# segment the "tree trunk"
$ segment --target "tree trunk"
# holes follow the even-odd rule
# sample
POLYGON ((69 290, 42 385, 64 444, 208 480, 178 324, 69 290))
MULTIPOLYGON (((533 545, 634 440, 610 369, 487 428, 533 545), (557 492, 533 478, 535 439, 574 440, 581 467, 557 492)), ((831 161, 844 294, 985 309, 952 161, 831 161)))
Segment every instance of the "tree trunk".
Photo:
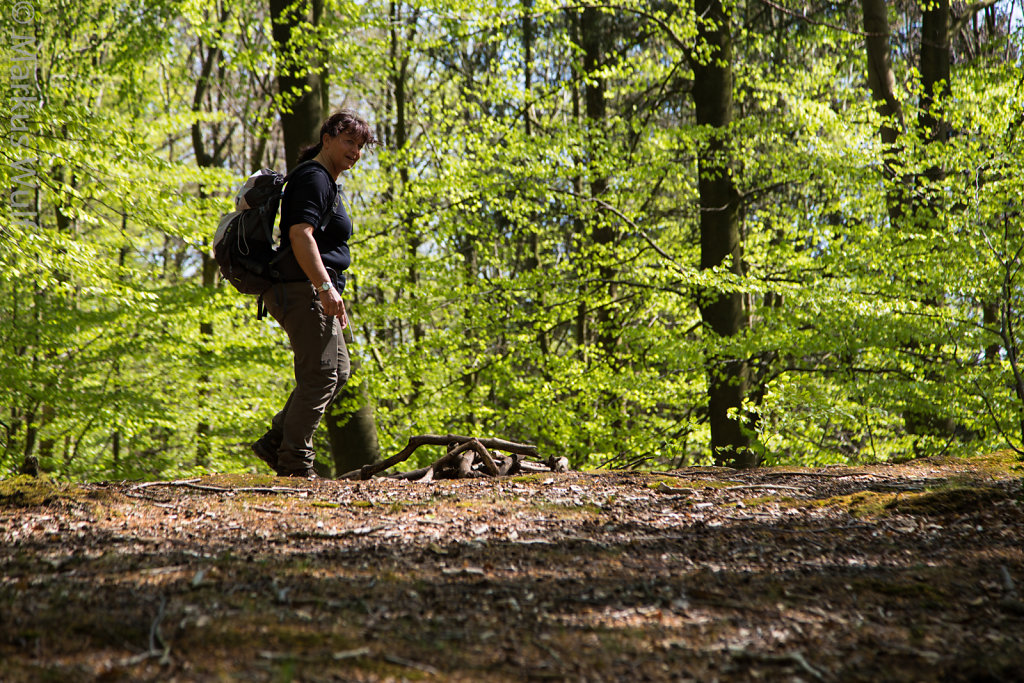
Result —
MULTIPOLYGON (((583 53, 583 68, 585 76, 584 103, 587 133, 591 141, 588 161, 592 162, 603 153, 607 112, 605 79, 595 74, 601 68, 607 40, 606 14, 598 8, 586 7, 582 12, 580 24, 580 40, 583 53)), ((597 308, 594 322, 597 341, 601 349, 609 355, 614 351, 617 338, 612 318, 612 306, 602 305, 597 308)), ((590 241, 597 247, 614 244, 615 232, 612 225, 597 215, 590 231, 590 241)), ((608 302, 614 301, 616 295, 615 268, 603 260, 598 267, 599 278, 605 285, 608 302)), ((601 172, 595 173, 593 163, 589 185, 590 198, 601 200, 609 188, 607 177, 601 172)), ((599 248, 598 253, 605 254, 605 250, 599 248)))
MULTIPOLYGON (((950 0, 933 0, 922 5, 922 29, 920 55, 920 69, 922 81, 921 111, 917 120, 926 144, 943 144, 948 136, 948 123, 939 116, 937 109, 949 94, 951 54, 949 36, 950 0)), ((921 407, 908 409, 905 414, 906 427, 909 433, 952 438, 957 428, 956 420, 930 401, 921 407)), ((914 208, 914 221, 930 230, 948 231, 942 198, 920 187, 912 196, 921 198, 914 208)), ((945 176, 945 170, 939 166, 930 166, 923 175, 930 181, 939 181, 945 176)), ((942 379, 931 371, 925 371, 926 382, 938 382, 942 379)), ((929 305, 938 306, 943 302, 931 294, 926 300, 929 305)))
MULTIPOLYGON (((866 41, 868 84, 878 112, 883 118, 880 133, 884 166, 891 187, 887 190, 888 212, 892 230, 903 230, 905 221, 928 225, 926 230, 939 229, 943 211, 934 197, 926 197, 925 191, 910 191, 915 178, 904 177, 900 170, 901 149, 898 141, 904 126, 902 109, 895 95, 895 81, 891 65, 890 29, 886 3, 882 0, 861 0, 866 41)), ((938 119, 934 107, 949 91, 951 53, 948 34, 950 13, 948 0, 938 0, 923 7, 920 55, 920 69, 922 81, 922 109, 917 121, 926 144, 945 141, 948 124, 938 119)), ((903 410, 904 427, 909 434, 952 437, 956 429, 955 421, 926 402, 922 405, 910 405, 903 410)), ((931 180, 939 180, 944 172, 940 167, 926 169, 925 176, 931 180)), ((938 381, 938 376, 925 372, 925 381, 938 381)), ((916 349, 921 345, 912 338, 906 347, 916 349)), ((925 302, 935 306, 938 302, 931 296, 925 302)))
POLYGON ((277 84, 283 100, 281 120, 288 169, 297 163, 298 155, 303 148, 318 142, 319 127, 326 111, 322 58, 320 54, 306 50, 294 50, 291 42, 292 36, 309 30, 309 26, 317 27, 323 10, 323 0, 269 0, 272 23, 272 34, 279 61, 277 84))
POLYGON ((863 26, 866 36, 867 76, 868 85, 875 103, 876 110, 883 119, 880 135, 883 143, 889 148, 895 145, 903 119, 902 108, 895 94, 895 78, 891 67, 890 32, 886 0, 861 0, 863 16, 863 26))
MULTIPOLYGON (((200 77, 196 81, 193 97, 193 112, 200 113, 212 87, 211 76, 214 68, 221 56, 221 49, 215 44, 210 46, 203 58, 203 64, 200 77)), ((197 166, 208 168, 220 166, 222 160, 219 155, 221 145, 215 140, 209 147, 213 149, 212 154, 208 149, 201 125, 198 120, 191 126, 191 137, 197 166)), ((207 466, 212 452, 211 438, 213 429, 210 423, 201 417, 196 427, 196 441, 195 464, 199 466, 207 466)), ((197 395, 198 407, 201 413, 206 409, 211 391, 211 378, 207 370, 211 363, 209 351, 201 351, 201 367, 204 368, 197 381, 198 385, 197 395)), ((201 253, 202 261, 202 286, 211 291, 216 287, 217 264, 210 253, 210 249, 203 249, 201 253)), ((214 336, 214 327, 212 321, 204 320, 200 322, 200 335, 208 339, 214 336)), ((229 15, 226 9, 221 12, 219 25, 223 26, 229 15)), ((205 197, 205 188, 200 186, 199 195, 205 197)))
MULTIPOLYGON (((522 15, 523 83, 524 93, 523 122, 525 138, 529 141, 533 134, 532 116, 533 112, 532 97, 534 31, 533 16, 533 0, 521 0, 522 15)), ((527 236, 525 242, 526 256, 524 264, 526 270, 531 271, 540 268, 540 242, 537 230, 533 229, 527 231, 527 236)), ((550 353, 549 335, 542 329, 537 331, 537 341, 542 354, 546 356, 550 353)), ((544 292, 539 291, 535 293, 535 297, 543 306, 544 292)), ((537 222, 531 214, 531 222, 535 226, 537 222)))
MULTIPOLYGON (((731 175, 728 150, 723 134, 733 115, 733 84, 730 15, 719 0, 697 0, 696 10, 700 43, 710 48, 708 56, 693 58, 694 78, 693 95, 697 125, 712 128, 713 134, 698 158, 698 181, 700 217, 701 270, 726 265, 731 273, 741 276, 743 271, 739 218, 739 197, 731 175)), ((742 418, 728 413, 742 410, 744 398, 749 389, 749 368, 746 360, 708 354, 708 407, 712 451, 716 464, 747 468, 758 466, 759 457, 750 448, 750 437, 744 426, 742 418)), ((748 314, 745 299, 741 293, 704 292, 699 303, 705 327, 719 337, 736 336, 748 323, 748 314)))
POLYGON ((933 0, 923 4, 921 48, 920 55, 920 69, 922 80, 922 107, 919 122, 928 137, 929 142, 945 141, 948 131, 948 124, 939 117, 933 107, 941 102, 950 92, 951 59, 950 36, 950 11, 949 0, 933 0))
MULTIPOLYGON (((575 319, 574 332, 577 351, 581 360, 588 362, 587 346, 590 339, 590 331, 588 321, 588 296, 582 283, 586 280, 581 263, 576 269, 581 284, 578 285, 578 302, 575 319)), ((572 58, 570 79, 571 85, 572 121, 579 126, 581 114, 580 100, 581 96, 579 85, 581 78, 579 61, 572 58)), ((566 9, 565 14, 572 44, 581 45, 580 30, 580 14, 572 9, 566 9)), ((572 224, 572 235, 569 240, 570 244, 578 238, 582 244, 584 238, 584 226, 580 211, 574 213, 572 224)), ((574 196, 582 196, 583 181, 581 176, 577 173, 571 178, 574 196)), ((583 165, 583 161, 578 154, 574 154, 574 164, 577 168, 583 165)))
POLYGON ((861 0, 864 30, 866 35, 867 81, 877 113, 883 118, 879 131, 882 143, 883 167, 886 178, 891 181, 887 194, 888 211, 890 222, 895 225, 904 214, 902 184, 898 171, 899 163, 898 139, 903 127, 903 110, 895 92, 895 78, 891 63, 890 28, 885 0, 861 0))
POLYGON ((336 475, 379 461, 380 455, 374 413, 374 403, 370 395, 367 384, 359 372, 360 362, 354 358, 352 362, 352 377, 342 389, 328 412, 326 421, 336 475))

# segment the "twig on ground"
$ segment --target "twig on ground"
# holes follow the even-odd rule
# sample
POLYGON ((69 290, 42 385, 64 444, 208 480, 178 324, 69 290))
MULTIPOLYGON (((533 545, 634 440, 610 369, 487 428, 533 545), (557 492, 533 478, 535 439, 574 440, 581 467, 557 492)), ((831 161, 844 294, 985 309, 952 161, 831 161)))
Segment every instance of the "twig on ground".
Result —
POLYGON ((157 614, 151 625, 149 637, 149 648, 151 652, 158 651, 157 644, 165 652, 170 650, 164 641, 160 628, 161 623, 165 615, 166 601, 166 596, 161 596, 157 614))
POLYGON ((666 476, 688 479, 693 478, 705 478, 709 476, 713 476, 719 474, 733 475, 737 473, 736 469, 717 467, 712 468, 702 468, 696 471, 688 472, 662 471, 652 471, 649 473, 653 475, 666 476))
POLYGON ((384 525, 369 527, 360 527, 352 529, 348 529, 332 532, 317 531, 317 532, 298 531, 287 534, 288 537, 294 539, 326 539, 328 540, 341 538, 349 536, 365 536, 389 528, 384 525))
POLYGON ((183 487, 196 490, 223 493, 287 493, 308 494, 310 490, 299 488, 277 487, 224 487, 195 484, 199 479, 163 481, 147 482, 133 486, 129 491, 134 491, 145 488, 156 486, 183 487))
POLYGON ((119 667, 129 667, 137 665, 149 659, 159 658, 161 664, 166 664, 170 657, 170 647, 164 640, 161 630, 161 624, 165 616, 166 604, 166 596, 161 596, 157 614, 152 623, 150 628, 148 645, 149 649, 142 653, 123 659, 118 662, 119 667))
POLYGON ((260 512, 276 514, 280 514, 284 511, 278 509, 270 508, 259 506, 251 506, 247 509, 254 510, 260 512))
POLYGON ((199 478, 169 481, 160 480, 160 481, 143 482, 132 486, 130 490, 135 491, 155 486, 170 485, 178 485, 193 484, 202 480, 199 478))
POLYGON ((774 654, 753 652, 740 648, 735 649, 731 649, 730 652, 734 657, 749 659, 771 663, 793 663, 818 680, 825 680, 825 676, 819 671, 810 665, 802 654, 796 651, 786 653, 778 655, 774 654))
POLYGON ((673 487, 668 485, 661 481, 655 488, 654 490, 660 493, 673 494, 681 494, 694 495, 697 493, 691 488, 673 487))
POLYGON ((433 675, 439 675, 440 671, 435 668, 425 664, 420 663, 390 654, 384 654, 383 659, 388 662, 401 666, 414 669, 433 675))
POLYGON ((837 474, 830 473, 810 472, 774 472, 770 471, 764 473, 765 476, 772 477, 783 477, 787 476, 804 477, 833 478, 845 478, 859 476, 869 476, 873 478, 890 478, 884 475, 880 475, 864 472, 853 472, 837 474))
POLYGON ((749 485, 741 485, 726 487, 718 490, 725 491, 729 491, 749 489, 767 489, 780 490, 801 491, 805 488, 768 484, 751 484, 749 485))
POLYGON ((167 498, 161 498, 143 494, 133 493, 131 489, 123 491, 123 495, 132 499, 148 501, 158 505, 171 503, 173 499, 167 498))
POLYGON ((1000 571, 1007 597, 1015 599, 1017 598, 1018 592, 1012 577, 1008 569, 1005 565, 1000 565, 1000 571))
MULTIPOLYGON (((319 663, 323 661, 323 658, 318 656, 300 655, 286 652, 278 652, 263 650, 258 652, 258 656, 263 659, 276 662, 283 661, 291 661, 307 663, 319 663)), ((370 648, 366 647, 349 650, 336 652, 331 654, 331 659, 335 661, 340 661, 348 659, 354 659, 369 656, 371 652, 370 648)))

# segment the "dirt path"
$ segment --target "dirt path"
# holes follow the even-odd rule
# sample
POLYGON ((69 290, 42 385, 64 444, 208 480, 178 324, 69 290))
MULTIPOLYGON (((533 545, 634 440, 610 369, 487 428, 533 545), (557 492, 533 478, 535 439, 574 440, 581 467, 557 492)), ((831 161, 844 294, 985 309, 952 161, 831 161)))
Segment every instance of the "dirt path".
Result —
POLYGON ((301 482, 252 476, 211 477, 186 485, 119 484, 64 487, 0 481, 0 681, 288 681, 678 681, 1024 681, 1024 513, 1021 464, 1004 455, 849 469, 729 471, 697 468, 667 474, 575 473, 421 484, 398 482, 301 482))

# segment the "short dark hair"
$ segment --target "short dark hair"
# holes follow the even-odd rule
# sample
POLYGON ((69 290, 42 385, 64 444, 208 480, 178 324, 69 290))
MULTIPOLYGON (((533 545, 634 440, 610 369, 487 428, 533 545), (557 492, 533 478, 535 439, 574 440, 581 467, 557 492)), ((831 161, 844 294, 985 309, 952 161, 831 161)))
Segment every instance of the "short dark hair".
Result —
POLYGON ((334 137, 344 132, 351 132, 362 140, 364 147, 374 148, 379 142, 373 129, 367 121, 351 110, 341 109, 332 114, 321 126, 317 143, 301 150, 298 160, 298 164, 313 158, 322 150, 323 135, 334 137))

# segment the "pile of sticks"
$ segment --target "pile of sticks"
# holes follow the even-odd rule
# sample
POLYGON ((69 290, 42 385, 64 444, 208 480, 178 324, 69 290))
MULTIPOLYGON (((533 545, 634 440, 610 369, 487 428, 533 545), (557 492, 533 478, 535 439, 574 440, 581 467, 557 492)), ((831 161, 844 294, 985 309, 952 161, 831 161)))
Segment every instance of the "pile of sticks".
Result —
POLYGON ((390 478, 426 482, 438 479, 455 479, 479 477, 495 477, 523 473, 568 471, 568 458, 553 456, 544 461, 528 460, 527 456, 538 458, 538 448, 533 445, 516 443, 500 439, 471 437, 456 435, 426 435, 412 436, 403 450, 386 460, 340 475, 337 479, 367 480, 408 459, 416 449, 423 445, 445 446, 448 450, 442 457, 426 467, 415 470, 384 475, 390 478))

